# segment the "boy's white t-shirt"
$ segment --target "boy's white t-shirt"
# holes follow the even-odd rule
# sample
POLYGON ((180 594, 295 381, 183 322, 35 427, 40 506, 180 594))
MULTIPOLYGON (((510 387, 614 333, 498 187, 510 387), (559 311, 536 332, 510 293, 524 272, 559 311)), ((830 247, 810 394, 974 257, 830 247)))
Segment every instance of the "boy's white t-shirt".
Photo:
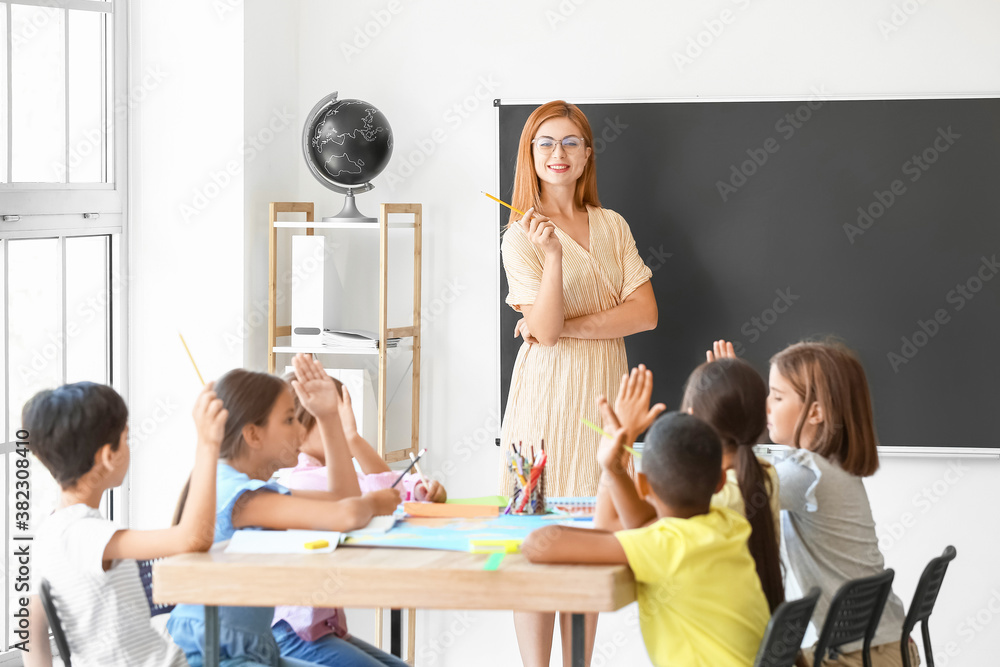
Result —
POLYGON ((37 532, 32 547, 32 593, 38 594, 42 577, 48 581, 56 612, 68 642, 74 667, 125 665, 132 667, 186 667, 188 663, 179 647, 155 630, 151 623, 150 608, 142 586, 136 560, 114 560, 106 573, 102 565, 105 548, 113 534, 121 528, 102 517, 99 511, 84 504, 76 504, 58 510, 46 519, 37 532))

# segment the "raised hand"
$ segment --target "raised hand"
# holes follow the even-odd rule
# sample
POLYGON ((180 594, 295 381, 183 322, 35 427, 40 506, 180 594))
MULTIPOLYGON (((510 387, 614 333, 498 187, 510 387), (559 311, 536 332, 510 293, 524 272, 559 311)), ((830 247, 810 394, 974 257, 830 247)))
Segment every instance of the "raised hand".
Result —
POLYGON ((345 436, 349 439, 353 436, 358 434, 358 429, 350 395, 346 385, 342 385, 342 391, 338 408, 340 419, 344 432, 345 436))
POLYGON ((713 349, 706 351, 706 357, 708 362, 724 358, 736 358, 733 343, 721 339, 713 342, 713 349))
POLYGON ((623 375, 618 395, 615 402, 614 413, 620 421, 621 425, 627 430, 629 438, 633 441, 643 432, 647 430, 659 415, 667 409, 663 402, 650 407, 650 403, 653 386, 653 374, 641 363, 637 368, 632 369, 631 374, 623 375))
POLYGON ((597 458, 599 464, 603 470, 614 473, 618 473, 627 470, 627 458, 629 454, 624 447, 628 442, 628 430, 622 426, 607 400, 605 396, 599 396, 598 401, 598 407, 602 415, 603 430, 612 437, 602 436, 599 444, 597 458))
POLYGON ((514 337, 522 336, 525 342, 531 344, 535 344, 539 342, 530 332, 526 318, 521 318, 517 323, 514 330, 514 337))
POLYGON ((293 361, 296 377, 291 384, 303 406, 318 419, 331 416, 338 416, 340 397, 332 378, 327 374, 320 363, 310 355, 300 353, 295 356, 293 361))
POLYGON ((533 207, 527 210, 524 216, 518 223, 530 241, 541 249, 547 255, 562 251, 561 244, 556 234, 556 227, 548 217, 535 213, 533 207))
POLYGON ((196 402, 192 413, 195 423, 199 443, 208 446, 218 449, 224 436, 225 424, 228 417, 228 412, 223 406, 222 400, 217 397, 214 391, 214 382, 210 382, 205 385, 196 402))

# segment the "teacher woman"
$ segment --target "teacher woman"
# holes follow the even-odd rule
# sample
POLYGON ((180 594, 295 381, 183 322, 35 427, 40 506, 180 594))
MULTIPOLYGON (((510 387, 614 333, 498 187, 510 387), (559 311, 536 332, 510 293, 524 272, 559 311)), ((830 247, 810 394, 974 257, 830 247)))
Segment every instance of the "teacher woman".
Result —
MULTIPOLYGON (((549 459, 546 469, 546 494, 550 496, 596 496, 599 471, 596 456, 599 435, 582 425, 581 416, 599 425, 600 421, 595 399, 604 394, 613 405, 622 376, 628 369, 623 337, 656 328, 658 312, 650 280, 651 272, 639 255, 628 223, 616 212, 599 207, 591 127, 578 106, 555 100, 538 107, 528 118, 519 141, 512 205, 526 213, 518 222, 513 212, 502 242, 502 257, 509 287, 506 303, 523 314, 513 334, 524 339, 515 361, 501 432, 503 449, 519 441, 538 447, 543 437, 549 459)), ((510 493, 511 486, 506 457, 502 455, 500 493, 510 493)))
MULTIPOLYGON (((574 105, 554 100, 534 110, 525 124, 519 142, 512 205, 526 214, 518 221, 513 213, 502 241, 502 256, 509 287, 506 303, 524 315, 513 332, 524 339, 515 362, 501 432, 504 453, 512 442, 538 447, 543 438, 547 455, 545 490, 547 496, 595 496, 600 472, 596 457, 600 436, 582 425, 581 416, 600 424, 596 399, 604 394, 613 405, 623 375, 628 368, 623 337, 656 328, 658 312, 650 280, 651 272, 639 256, 629 226, 620 215, 599 205, 592 131, 586 116, 574 105)), ((553 614, 515 613, 515 622, 522 659, 526 666, 548 665, 554 624, 553 614)), ((512 483, 506 464, 507 456, 501 456, 500 493, 512 493, 512 483)), ((588 622, 587 664, 592 650, 594 617, 588 622)), ((563 623, 563 644, 568 648, 568 623, 563 623)))

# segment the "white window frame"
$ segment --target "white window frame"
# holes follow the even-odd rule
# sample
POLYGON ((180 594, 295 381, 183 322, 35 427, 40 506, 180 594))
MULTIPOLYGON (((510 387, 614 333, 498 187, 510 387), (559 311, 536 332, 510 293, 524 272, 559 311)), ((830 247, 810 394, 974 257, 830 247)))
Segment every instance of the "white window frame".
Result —
MULTIPOLYGON (((110 333, 112 358, 117 365, 113 374, 117 391, 129 402, 129 360, 128 313, 130 284, 129 191, 130 140, 134 121, 129 94, 133 73, 130 66, 132 28, 128 0, 8 0, 0 4, 0 11, 7 12, 7 26, 10 31, 10 5, 28 5, 54 7, 64 10, 110 11, 114 15, 113 76, 112 107, 107 109, 106 119, 113 117, 114 155, 114 172, 108 183, 0 183, 0 249, 5 259, 9 240, 58 237, 64 253, 66 237, 117 234, 118 261, 116 282, 109 281, 108 287, 117 296, 108 302, 117 310, 110 333)), ((21 664, 21 652, 17 650, 2 651, 6 645, 13 600, 4 575, 5 621, 1 625, 5 634, 0 649, 0 665, 21 664)), ((128 474, 119 492, 110 494, 109 514, 121 525, 129 525, 128 496, 131 474, 128 474)), ((13 421, 20 418, 5 407, 5 434, 0 443, 0 452, 10 454, 14 444, 6 442, 13 421)), ((7 126, 0 129, 8 134, 7 175, 11 175, 10 152, 12 95, 8 94, 7 126)), ((0 75, 5 76, 8 89, 11 81, 11 43, 7 40, 7 70, 0 75)), ((3 311, 0 316, 6 334, 8 324, 6 293, 7 286, 3 284, 3 311)), ((9 511, 4 516, 5 549, 10 539, 9 511)), ((8 385, 9 366, 5 363, 4 383, 8 385)), ((9 456, 4 456, 5 473, 11 461, 9 456)), ((64 312, 62 326, 65 337, 66 321, 64 312)), ((109 252, 109 264, 114 267, 114 259, 109 252)), ((67 134, 67 159, 69 139, 67 134)))

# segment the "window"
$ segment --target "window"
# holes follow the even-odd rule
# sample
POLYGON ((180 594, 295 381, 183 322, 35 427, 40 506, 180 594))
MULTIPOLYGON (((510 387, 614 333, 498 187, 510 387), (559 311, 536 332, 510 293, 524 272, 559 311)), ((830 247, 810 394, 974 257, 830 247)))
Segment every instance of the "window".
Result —
MULTIPOLYGON (((0 294, 3 298, 3 320, 0 329, 0 361, 4 379, 1 388, 5 436, 0 452, 6 481, 3 570, 5 611, 0 663, 19 659, 17 628, 12 617, 24 592, 16 591, 18 563, 10 555, 57 504, 59 489, 43 466, 29 454, 30 509, 27 527, 19 522, 15 483, 26 475, 17 450, 23 403, 38 390, 83 380, 108 383, 127 396, 125 369, 128 273, 126 224, 128 95, 126 0, 20 0, 0 3, 0 149, 0 294)), ((122 493, 105 498, 109 513, 117 520, 124 520, 122 493)))

